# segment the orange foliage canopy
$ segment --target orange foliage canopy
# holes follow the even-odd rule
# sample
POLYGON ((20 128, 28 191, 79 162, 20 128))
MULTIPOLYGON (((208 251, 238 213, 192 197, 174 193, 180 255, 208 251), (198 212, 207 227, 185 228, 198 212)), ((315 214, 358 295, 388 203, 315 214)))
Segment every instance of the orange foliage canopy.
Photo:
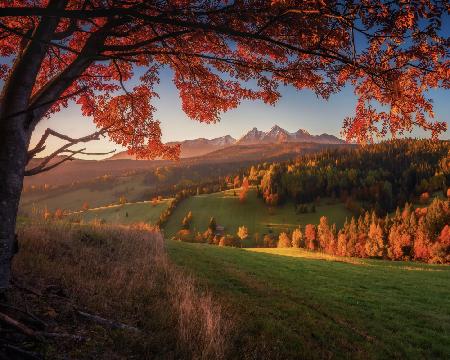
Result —
MULTIPOLYGON (((160 123, 154 116, 152 100, 159 95, 154 91, 161 69, 170 68, 181 98, 183 110, 190 118, 203 122, 217 122, 222 113, 238 106, 243 99, 260 100, 272 105, 280 98, 279 85, 291 85, 298 89, 312 89, 319 97, 327 98, 349 84, 353 84, 358 100, 354 117, 345 119, 343 132, 348 140, 370 141, 374 135, 398 134, 417 126, 430 131, 433 138, 446 129, 446 122, 433 121, 433 106, 426 96, 428 89, 449 86, 448 40, 440 35, 441 18, 448 10, 446 2, 426 0, 404 1, 355 0, 339 1, 307 0, 303 1, 261 0, 237 1, 213 0, 129 1, 69 0, 1 0, 0 5, 0 56, 19 62, 34 43, 45 49, 44 56, 29 57, 27 67, 37 67, 37 72, 30 71, 32 89, 26 107, 16 111, 33 111, 27 128, 33 129, 43 117, 58 111, 74 99, 81 107, 84 115, 92 116, 98 128, 106 128, 109 137, 139 157, 178 157, 179 148, 166 146, 161 141, 160 123), (134 78, 137 83, 134 88, 126 89, 126 81, 134 78), (56 18, 57 26, 50 25, 56 18)), ((0 66, 0 78, 5 81, 5 86, 13 86, 15 65, 7 61, 0 66)))

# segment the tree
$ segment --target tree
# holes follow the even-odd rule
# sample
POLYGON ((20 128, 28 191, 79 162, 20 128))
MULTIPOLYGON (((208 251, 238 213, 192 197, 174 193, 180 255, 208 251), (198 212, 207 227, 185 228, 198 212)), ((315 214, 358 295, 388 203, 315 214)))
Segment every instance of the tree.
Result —
POLYGON ((240 239, 242 245, 242 241, 246 239, 248 236, 248 229, 244 226, 240 226, 238 229, 237 235, 240 239))
POLYGON ((332 253, 332 249, 331 249, 333 241, 333 235, 330 228, 328 223, 328 219, 324 216, 323 215, 320 219, 319 224, 317 228, 317 234, 319 245, 320 248, 324 250, 328 253, 332 253))
POLYGON ((304 247, 304 244, 303 235, 300 227, 297 228, 292 231, 292 247, 297 248, 304 247))
POLYGON ((373 221, 371 222, 369 230, 367 240, 365 244, 365 252, 368 257, 382 257, 384 254, 384 244, 383 231, 380 225, 373 221))
POLYGON ((389 233, 388 240, 389 244, 388 249, 388 255, 390 259, 395 260, 403 260, 408 259, 411 254, 412 250, 412 237, 407 231, 402 224, 396 224, 394 223, 391 228, 389 233))
POLYGON ((305 227, 305 247, 310 250, 316 250, 318 249, 318 245, 315 226, 311 224, 307 224, 305 227))
POLYGON ((119 201, 118 201, 120 205, 123 205, 127 203, 127 198, 123 195, 119 197, 119 201))
POLYGON ((57 210, 56 208, 54 215, 54 219, 60 220, 62 219, 64 214, 62 209, 58 208, 57 210))
POLYGON ((241 189, 239 195, 239 200, 242 204, 246 200, 249 187, 249 182, 247 177, 244 177, 242 182, 241 189))
POLYGON ((274 234, 266 234, 265 236, 264 234, 263 243, 264 247, 270 248, 275 247, 276 247, 277 242, 276 236, 275 238, 274 234))
POLYGON ((238 174, 237 177, 236 175, 233 181, 233 186, 235 189, 239 187, 240 185, 240 178, 238 174))
POLYGON ((73 149, 73 145, 85 143, 105 135, 140 158, 175 157, 179 155, 179 146, 170 147, 162 143, 159 123, 153 116, 156 108, 149 102, 157 96, 154 90, 161 69, 171 67, 182 101, 183 109, 190 118, 205 122, 216 122, 222 112, 236 107, 244 99, 260 99, 273 105, 279 98, 278 84, 292 85, 298 89, 310 88, 325 99, 348 83, 354 84, 358 101, 355 117, 344 120, 344 132, 348 139, 367 140, 374 134, 397 133, 416 125, 431 131, 434 137, 446 129, 445 122, 431 122, 432 104, 424 96, 430 88, 449 85, 446 70, 446 42, 439 30, 446 2, 434 1, 417 9, 398 0, 389 2, 379 1, 368 2, 348 1, 344 3, 312 2, 299 3, 285 0, 233 2, 215 1, 99 1, 37 0, 1 3, 0 54, 5 60, 0 68, 3 85, 0 107, 0 197, 3 203, 0 213, 0 289, 8 286, 17 212, 24 176, 46 171, 85 152, 84 148, 73 149), (47 129, 34 148, 28 149, 36 125, 48 115, 58 111, 72 100, 81 106, 83 114, 92 117, 99 130, 82 138, 75 138, 47 129), (26 166, 35 155, 41 154, 50 135, 67 142, 27 171, 26 166), (142 69, 138 84, 127 90, 126 83, 138 67, 142 69), (376 110, 372 102, 378 102, 390 111, 376 110), (355 45, 355 33, 365 39, 355 45), (248 86, 247 79, 255 79, 256 86, 248 86), (63 156, 53 162, 55 155, 63 156))
POLYGON ((450 225, 445 225, 441 232, 439 237, 438 237, 436 242, 432 248, 432 257, 433 255, 432 261, 436 263, 450 263, 450 225))
POLYGON ((183 218, 182 223, 182 229, 188 230, 189 228, 190 230, 190 226, 192 219, 192 213, 190 210, 187 215, 183 218))
POLYGON ((208 230, 212 233, 210 234, 215 234, 217 226, 217 225, 216 221, 214 217, 211 217, 208 225, 208 230))
POLYGON ((82 205, 82 210, 85 211, 89 210, 90 207, 88 202, 86 201, 84 201, 82 205))
POLYGON ((291 247, 291 241, 287 233, 283 232, 279 234, 279 237, 277 245, 278 248, 286 248, 291 247))
POLYGON ((429 261, 431 254, 431 241, 427 232, 425 224, 425 220, 422 216, 419 220, 416 234, 415 235, 414 243, 413 247, 414 257, 416 260, 429 261))

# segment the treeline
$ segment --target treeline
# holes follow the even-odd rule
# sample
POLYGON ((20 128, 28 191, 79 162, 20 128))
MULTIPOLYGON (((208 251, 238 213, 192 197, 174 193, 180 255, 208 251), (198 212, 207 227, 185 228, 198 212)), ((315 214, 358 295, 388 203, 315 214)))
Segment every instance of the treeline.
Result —
POLYGON ((419 208, 415 210, 407 203, 403 210, 397 209, 394 215, 381 218, 374 213, 367 212, 356 219, 354 218, 345 223, 344 227, 337 232, 335 226, 330 226, 326 217, 321 217, 320 223, 316 226, 310 224, 306 226, 304 230, 300 228, 294 230, 291 234, 283 233, 279 235, 278 247, 300 247, 315 251, 320 251, 332 255, 366 258, 378 258, 394 260, 411 260, 436 263, 450 263, 450 206, 448 200, 435 199, 428 208, 419 208))
POLYGON ((321 216, 319 225, 308 224, 304 227, 299 227, 290 232, 283 232, 277 235, 272 233, 266 234, 262 237, 257 233, 253 234, 252 242, 245 226, 240 226, 236 235, 230 234, 217 234, 216 221, 212 217, 207 229, 203 233, 190 231, 190 223, 193 216, 190 211, 183 220, 182 228, 177 234, 175 238, 181 241, 205 243, 221 246, 243 247, 250 243, 256 247, 291 247, 323 252, 332 255, 365 258, 377 258, 389 260, 402 260, 419 261, 433 263, 450 263, 450 200, 442 200, 435 198, 429 207, 413 209, 411 205, 407 203, 403 209, 397 208, 395 214, 378 217, 374 211, 365 213, 357 218, 353 217, 338 231, 335 225, 330 225, 326 216, 321 216))
POLYGON ((422 196, 439 191, 446 192, 450 182, 450 143, 446 141, 437 141, 405 139, 401 140, 393 140, 354 149, 326 150, 320 153, 305 155, 289 162, 279 163, 266 163, 251 167, 248 173, 249 180, 258 186, 259 195, 269 204, 275 206, 289 199, 293 200, 297 205, 310 203, 321 197, 337 198, 346 203, 355 210, 375 210, 378 215, 383 215, 394 210, 398 206, 403 207, 406 202, 415 202, 422 196))

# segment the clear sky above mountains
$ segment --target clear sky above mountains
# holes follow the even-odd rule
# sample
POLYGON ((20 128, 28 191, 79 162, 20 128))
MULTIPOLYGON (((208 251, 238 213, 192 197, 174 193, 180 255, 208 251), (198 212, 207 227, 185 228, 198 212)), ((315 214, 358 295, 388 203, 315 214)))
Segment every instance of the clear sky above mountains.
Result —
MULTIPOLYGON (((166 70, 161 77, 161 83, 157 89, 161 99, 155 99, 157 110, 157 118, 161 121, 164 141, 178 141, 200 137, 211 138, 228 135, 238 138, 252 128, 256 127, 261 130, 269 130, 275 123, 292 132, 302 128, 313 134, 329 133, 340 137, 340 132, 344 118, 353 114, 356 100, 351 87, 346 88, 339 93, 334 95, 327 101, 317 98, 311 91, 303 91, 299 92, 290 87, 281 88, 282 98, 275 106, 266 105, 259 101, 253 102, 247 101, 242 103, 238 108, 223 114, 221 122, 216 124, 205 124, 191 120, 183 113, 177 90, 171 80, 170 71, 166 70)), ((94 126, 89 118, 83 117, 77 105, 72 103, 68 108, 55 115, 39 124, 33 140, 38 139, 41 133, 48 127, 54 128, 70 136, 81 136, 95 130, 94 126)), ((442 120, 448 123, 450 118, 450 92, 443 90, 435 90, 429 96, 434 100, 436 119, 442 120)), ((102 151, 116 149, 121 150, 118 146, 105 140, 89 143, 88 148, 93 151, 102 151)), ((416 137, 428 136, 426 133, 416 130, 410 135, 416 137)), ((448 130, 440 139, 450 139, 450 131, 448 130)))

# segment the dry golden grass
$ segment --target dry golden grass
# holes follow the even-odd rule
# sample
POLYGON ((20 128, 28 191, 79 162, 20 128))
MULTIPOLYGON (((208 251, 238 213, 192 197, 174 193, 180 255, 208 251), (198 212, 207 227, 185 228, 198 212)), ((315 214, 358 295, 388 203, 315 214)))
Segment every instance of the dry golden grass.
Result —
POLYGON ((192 277, 187 276, 168 260, 164 247, 164 240, 158 231, 142 224, 131 227, 96 225, 77 225, 60 222, 39 222, 22 226, 19 230, 20 250, 14 261, 14 275, 18 282, 25 283, 42 290, 43 298, 33 301, 33 309, 45 318, 49 313, 60 329, 87 336, 90 340, 75 346, 53 343, 46 347, 47 358, 93 358, 175 358, 220 359, 226 356, 228 338, 232 328, 230 320, 224 318, 221 307, 215 303, 209 293, 199 291, 192 277), (143 331, 139 333, 106 329, 97 325, 86 324, 86 320, 77 319, 66 307, 55 304, 46 289, 59 289, 76 308, 136 327, 143 331))

